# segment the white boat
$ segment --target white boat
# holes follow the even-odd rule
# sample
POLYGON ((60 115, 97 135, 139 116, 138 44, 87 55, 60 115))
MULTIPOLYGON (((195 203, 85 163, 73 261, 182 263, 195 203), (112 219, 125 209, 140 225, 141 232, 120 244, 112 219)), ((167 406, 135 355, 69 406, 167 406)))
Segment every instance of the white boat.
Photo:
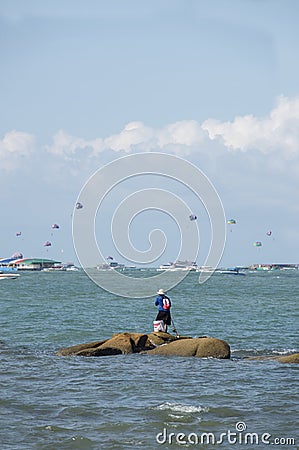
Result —
POLYGON ((68 263, 66 264, 56 264, 51 267, 43 269, 43 272, 59 272, 64 271, 62 272, 69 271, 79 271, 79 268, 77 267, 72 263, 68 263))
POLYGON ((196 262, 187 261, 181 261, 179 260, 173 263, 164 264, 160 266, 155 270, 160 271, 195 271, 197 270, 197 266, 196 262))
POLYGON ((171 263, 167 264, 164 264, 159 266, 159 268, 155 269, 158 271, 162 271, 171 269, 173 266, 173 264, 171 263))
POLYGON ((78 267, 74 266, 68 266, 70 267, 66 267, 66 271, 79 271, 80 269, 78 267))
POLYGON ((125 265, 123 264, 119 264, 119 263, 115 261, 111 261, 113 262, 101 264, 97 266, 97 270, 101 271, 114 270, 123 270, 125 269, 125 265))
POLYGON ((205 273, 214 273, 216 269, 210 266, 201 266, 197 267, 196 271, 198 272, 205 273))
POLYGON ((229 268, 227 269, 221 269, 217 270, 217 272, 222 274, 229 275, 237 275, 244 276, 247 274, 243 271, 239 271, 241 270, 237 268, 229 268))
POLYGON ((5 273, 0 273, 0 280, 7 279, 16 279, 20 276, 19 274, 5 273))
POLYGON ((42 269, 43 272, 57 272, 66 271, 66 268, 62 266, 55 266, 51 267, 42 269))

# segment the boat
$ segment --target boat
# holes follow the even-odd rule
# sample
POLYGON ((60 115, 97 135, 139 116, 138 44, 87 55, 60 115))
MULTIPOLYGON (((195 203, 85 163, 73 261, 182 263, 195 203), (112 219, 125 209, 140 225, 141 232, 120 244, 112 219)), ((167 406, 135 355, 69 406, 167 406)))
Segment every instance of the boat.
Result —
POLYGON ((65 272, 66 270, 66 268, 61 266, 62 267, 51 267, 42 269, 42 272, 65 272))
POLYGON ((9 258, 4 258, 0 259, 0 273, 14 273, 18 271, 17 267, 10 266, 9 264, 15 260, 17 259, 15 257, 11 257, 9 258))
POLYGON ((19 270, 17 268, 5 266, 6 265, 0 265, 0 273, 15 273, 19 270))
POLYGON ((20 275, 18 274, 10 273, 6 272, 8 273, 0 273, 0 280, 7 279, 17 279, 20 275))
POLYGON ((211 266, 199 266, 196 270, 197 272, 206 273, 214 273, 216 270, 217 269, 211 266))
POLYGON ((155 270, 159 271, 162 271, 171 269, 173 267, 173 263, 168 263, 170 264, 163 264, 159 266, 160 267, 155 270))
POLYGON ((112 262, 101 264, 100 263, 97 267, 97 270, 101 271, 114 270, 125 270, 125 265, 123 264, 121 264, 115 261, 110 261, 112 262))
POLYGON ((184 261, 179 260, 175 262, 171 262, 167 264, 160 265, 156 270, 159 271, 196 271, 198 267, 197 266, 196 262, 194 262, 186 260, 184 261))
POLYGON ((68 266, 64 269, 67 271, 79 271, 80 269, 74 265, 70 266, 68 266))
POLYGON ((227 275, 237 275, 244 276, 246 275, 245 272, 239 270, 241 269, 238 268, 229 268, 227 269, 223 269, 225 270, 220 269, 216 271, 216 272, 227 275))
POLYGON ((68 263, 64 264, 55 264, 51 267, 45 268, 41 270, 44 272, 59 272, 64 271, 62 272, 69 271, 79 271, 79 268, 77 267, 72 263, 68 263))

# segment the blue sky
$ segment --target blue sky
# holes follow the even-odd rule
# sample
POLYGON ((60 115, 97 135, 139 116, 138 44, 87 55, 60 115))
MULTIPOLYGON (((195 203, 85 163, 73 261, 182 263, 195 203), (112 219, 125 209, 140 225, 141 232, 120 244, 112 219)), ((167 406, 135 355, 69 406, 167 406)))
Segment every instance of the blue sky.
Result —
MULTIPOLYGON (((81 188, 94 171, 121 156, 147 151, 159 151, 182 157, 193 163, 205 173, 219 193, 227 218, 234 217, 237 221, 236 227, 228 228, 227 242, 222 261, 222 265, 247 264, 258 262, 299 262, 298 252, 299 108, 298 18, 299 6, 297 0, 139 1, 58 1, 46 2, 9 0, 0 3, 1 98, 0 109, 0 173, 2 214, 0 257, 6 257, 19 250, 26 256, 47 256, 66 261, 76 261, 71 232, 73 208, 81 188), (46 250, 43 246, 45 240, 52 240, 52 247, 46 250), (252 245, 256 240, 264 242, 258 250, 252 245), (52 231, 51 223, 59 223, 61 229, 52 231), (266 236, 267 229, 273 230, 271 237, 266 236), (16 231, 23 231, 21 236, 15 237, 16 231)), ((136 244, 144 247, 148 229, 164 224, 164 216, 159 218, 156 213, 151 216, 139 217, 134 229, 136 244)), ((109 210, 100 231, 105 235, 103 252, 117 257, 117 253, 109 239, 109 210)), ((177 235, 168 224, 170 234, 167 251, 157 263, 175 259, 177 235)), ((202 210, 189 195, 177 188, 185 200, 189 200, 196 211, 202 210)), ((199 217, 199 227, 206 221, 199 217)), ((126 185, 121 195, 129 191, 126 185)))

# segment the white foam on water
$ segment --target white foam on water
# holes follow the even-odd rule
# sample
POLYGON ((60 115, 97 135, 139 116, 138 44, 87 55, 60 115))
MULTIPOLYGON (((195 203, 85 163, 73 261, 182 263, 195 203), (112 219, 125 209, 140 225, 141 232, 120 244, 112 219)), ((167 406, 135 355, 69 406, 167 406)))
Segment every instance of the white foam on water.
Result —
POLYGON ((208 412, 209 408, 205 407, 188 405, 182 405, 184 404, 166 402, 154 408, 155 409, 157 410, 168 411, 179 413, 191 413, 204 412, 208 412))
POLYGON ((176 419, 180 419, 184 417, 184 415, 172 414, 170 412, 169 417, 169 418, 176 419))
POLYGON ((250 356, 252 355, 254 356, 258 355, 261 356, 282 355, 286 355, 296 353, 298 352, 298 349, 292 348, 294 349, 287 349, 289 348, 281 349, 277 349, 271 348, 272 349, 259 348, 247 348, 241 349, 243 348, 239 348, 235 349, 232 349, 231 352, 232 354, 239 353, 243 353, 250 356))
POLYGON ((298 349, 286 349, 276 350, 274 349, 272 350, 273 354, 284 355, 292 354, 294 353, 298 353, 298 349))

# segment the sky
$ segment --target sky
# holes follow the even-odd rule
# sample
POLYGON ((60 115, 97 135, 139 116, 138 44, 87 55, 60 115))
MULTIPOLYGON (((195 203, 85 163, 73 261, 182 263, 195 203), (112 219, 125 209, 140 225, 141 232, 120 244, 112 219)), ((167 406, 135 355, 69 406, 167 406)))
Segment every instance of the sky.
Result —
MULTIPOLYGON (((0 83, 0 184, 1 214, 0 257, 7 257, 18 251, 27 257, 45 257, 78 263, 72 236, 72 221, 76 202, 82 188, 94 173, 120 157, 148 152, 160 152, 185 159, 200 169, 218 192, 227 220, 234 217, 236 225, 227 225, 227 239, 220 266, 245 265, 257 263, 299 263, 299 207, 298 198, 299 176, 299 33, 298 29, 299 5, 296 0, 144 0, 33 1, 1 0, 0 5, 0 44, 1 60, 0 83), (46 240, 52 242, 52 247, 43 247, 46 240), (263 242, 261 247, 253 246, 256 241, 263 242), (59 229, 51 229, 53 223, 59 224, 59 229)), ((197 263, 203 263, 210 244, 207 212, 194 196, 178 183, 154 175, 143 180, 140 176, 124 182, 101 206, 94 226, 97 240, 103 254, 125 262, 114 245, 109 224, 119 202, 137 190, 152 187, 169 189, 186 202, 197 216, 196 226, 200 229, 201 245, 197 263)), ((166 250, 152 263, 156 266, 176 259, 180 237, 176 225, 161 211, 150 210, 136 216, 129 234, 133 245, 142 250, 148 248, 150 231, 161 227, 167 236, 166 250)))

